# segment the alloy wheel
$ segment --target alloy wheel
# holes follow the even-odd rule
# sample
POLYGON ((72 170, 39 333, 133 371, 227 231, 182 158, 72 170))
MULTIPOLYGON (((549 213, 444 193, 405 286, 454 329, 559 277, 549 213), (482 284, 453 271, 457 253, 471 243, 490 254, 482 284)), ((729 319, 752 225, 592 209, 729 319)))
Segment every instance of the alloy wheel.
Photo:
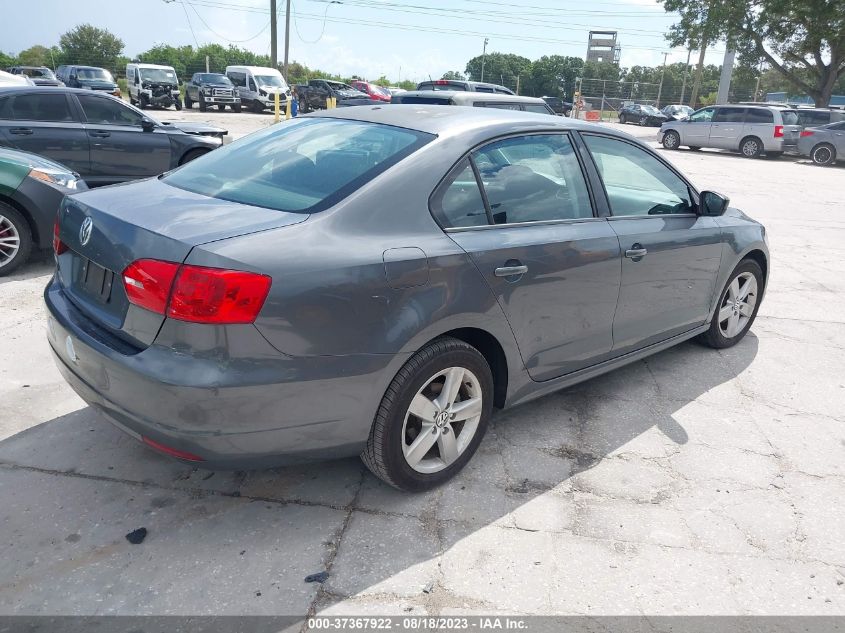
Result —
POLYGON ((21 239, 17 229, 10 219, 0 214, 0 268, 10 263, 16 256, 20 248, 21 239))
POLYGON ((730 284, 718 312, 718 321, 721 334, 726 338, 730 339, 740 334, 753 316, 757 301, 758 290, 756 277, 750 272, 742 272, 730 284))
POLYGON ((742 153, 747 157, 754 157, 758 155, 760 150, 757 140, 751 139, 743 143, 742 149, 742 153))
POLYGON ((823 165, 826 165, 832 162, 833 153, 830 147, 825 145, 821 145, 813 150, 812 158, 815 163, 823 165))
POLYGON ((473 372, 463 367, 450 367, 439 372, 426 381, 414 397, 405 416, 402 431, 402 451, 408 465, 417 472, 429 474, 439 472, 454 463, 470 444, 478 428, 483 409, 481 384, 473 372))

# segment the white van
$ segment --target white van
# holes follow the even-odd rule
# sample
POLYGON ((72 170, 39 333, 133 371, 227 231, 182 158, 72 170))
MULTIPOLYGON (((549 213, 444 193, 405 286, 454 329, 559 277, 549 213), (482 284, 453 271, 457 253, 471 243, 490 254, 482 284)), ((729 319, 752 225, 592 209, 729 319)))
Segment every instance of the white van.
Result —
POLYGON ((275 94, 279 93, 280 103, 284 104, 290 96, 290 88, 278 70, 274 68, 249 66, 227 66, 225 74, 237 88, 244 107, 250 107, 256 112, 261 112, 265 109, 274 107, 275 94))
POLYGON ((181 110, 182 106, 177 75, 173 67, 160 65, 141 63, 129 63, 126 67, 126 76, 130 103, 143 109, 151 105, 167 108, 173 105, 176 110, 181 110))

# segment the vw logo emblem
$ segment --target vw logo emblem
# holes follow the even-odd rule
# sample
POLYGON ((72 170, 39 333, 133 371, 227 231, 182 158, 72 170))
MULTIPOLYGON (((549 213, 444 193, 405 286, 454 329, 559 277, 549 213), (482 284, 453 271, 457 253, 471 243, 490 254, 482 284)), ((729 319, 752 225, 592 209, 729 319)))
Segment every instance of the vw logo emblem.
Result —
POLYGON ((79 235, 80 244, 83 246, 87 245, 91 237, 93 226, 93 222, 90 217, 86 217, 82 223, 80 228, 79 235))

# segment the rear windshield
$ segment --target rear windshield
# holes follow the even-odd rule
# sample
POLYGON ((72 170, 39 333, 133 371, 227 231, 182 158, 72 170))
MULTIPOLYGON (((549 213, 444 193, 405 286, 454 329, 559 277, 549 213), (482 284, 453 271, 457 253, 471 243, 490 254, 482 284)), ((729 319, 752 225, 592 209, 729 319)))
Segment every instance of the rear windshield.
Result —
POLYGON ((412 95, 407 95, 399 94, 392 97, 392 103, 413 104, 444 105, 451 105, 451 97, 432 97, 412 95))
POLYGON ((433 135, 411 130, 378 124, 340 119, 309 118, 272 127, 212 152, 165 176, 163 180, 170 185, 203 195, 244 204, 297 213, 313 213, 330 207, 433 139, 433 135))
POLYGON ((467 87, 464 83, 432 82, 423 82, 417 85, 417 90, 433 90, 438 91, 442 90, 451 91, 467 91, 467 87))
POLYGON ((782 110, 781 113, 783 120, 783 125, 799 125, 799 119, 798 114, 794 111, 786 110, 782 110))

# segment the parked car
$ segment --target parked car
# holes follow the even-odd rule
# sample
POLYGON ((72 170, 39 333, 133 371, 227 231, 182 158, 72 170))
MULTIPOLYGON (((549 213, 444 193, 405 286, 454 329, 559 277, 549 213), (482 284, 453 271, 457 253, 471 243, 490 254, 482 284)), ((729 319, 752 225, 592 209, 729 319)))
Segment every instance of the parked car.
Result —
POLYGON ((28 77, 34 85, 41 86, 50 86, 59 87, 64 86, 63 82, 58 79, 51 69, 41 66, 14 66, 8 69, 10 73, 16 75, 22 75, 28 77))
POLYGON ((693 108, 687 105, 680 104, 666 105, 661 111, 667 118, 667 120, 683 120, 689 117, 694 112, 693 108))
POLYGON ((653 106, 645 104, 629 104, 624 106, 619 111, 618 116, 620 124, 631 123, 635 123, 641 126, 659 126, 669 118, 659 110, 653 106))
POLYGON ((419 83, 416 88, 417 91, 430 90, 465 91, 476 92, 482 92, 504 94, 515 94, 512 90, 500 85, 488 83, 462 80, 453 80, 439 79, 441 80, 424 81, 419 83))
POLYGON ((798 119, 798 123, 802 128, 822 126, 839 121, 845 121, 845 110, 825 108, 797 108, 793 110, 796 114, 798 119))
POLYGON ((266 109, 275 107, 275 94, 279 95, 280 105, 286 108, 286 101, 291 95, 290 88, 278 69, 265 67, 245 66, 227 66, 226 75, 236 88, 243 106, 250 108, 255 112, 260 113, 266 109))
POLYGON ((786 151, 796 151, 800 130, 797 116, 794 111, 762 106, 720 105, 701 108, 684 121, 671 121, 663 124, 658 134, 658 139, 666 149, 677 149, 682 146, 698 149, 705 147, 738 151, 748 158, 758 157, 765 153, 768 157, 778 157, 786 151))
POLYGON ((209 105, 216 105, 220 111, 224 111, 227 105, 235 112, 241 112, 241 99, 235 87, 226 75, 216 73, 195 73, 190 80, 184 84, 184 105, 186 109, 191 109, 194 103, 198 103, 200 111, 206 111, 209 105))
POLYGON ((63 65, 58 68, 56 74, 57 78, 63 82, 67 87, 87 89, 102 91, 117 97, 121 97, 121 93, 112 75, 108 70, 98 67, 75 65, 63 65))
POLYGON ((47 249, 51 246, 56 215, 63 197, 87 189, 85 182, 76 174, 62 165, 33 154, 0 147, 0 276, 7 275, 26 262, 33 249, 47 249))
POLYGON ((359 80, 354 80, 350 82, 351 87, 367 95, 371 99, 376 100, 374 101, 390 102, 392 95, 388 89, 371 82, 359 80))
POLYGON ((845 160, 845 121, 840 121, 822 126, 809 128, 801 131, 798 143, 798 152, 803 156, 809 156, 817 165, 832 165, 838 160, 845 160))
POLYGON ((320 79, 312 79, 305 85, 297 85, 297 96, 300 112, 305 113, 326 108, 327 100, 330 96, 336 100, 338 106, 367 105, 383 103, 383 101, 371 99, 366 93, 360 91, 345 83, 336 81, 320 79))
POLYGON ((409 91, 392 97, 392 103, 401 104, 450 105, 505 109, 553 115, 556 113, 552 109, 543 99, 531 97, 513 95, 470 92, 438 91, 409 91))
POLYGON ((561 97, 545 96, 541 99, 545 101, 554 112, 556 114, 563 116, 569 116, 573 107, 573 103, 564 101, 561 97))
POLYGON ((99 91, 64 88, 0 87, 0 145, 45 156, 80 174, 89 186, 109 184, 158 175, 222 145, 226 130, 200 123, 162 123, 123 101, 99 91))
POLYGON ((9 86, 35 85, 26 75, 16 75, 0 70, 0 87, 9 86))
POLYGON ((60 372, 82 398, 131 436, 166 454, 204 467, 259 468, 291 461, 361 454, 369 469, 391 485, 412 491, 434 487, 457 473, 477 451, 494 408, 511 407, 587 379, 695 337, 717 349, 737 344, 751 327, 764 294, 769 264, 764 228, 713 192, 702 192, 647 145, 620 132, 570 119, 499 110, 394 105, 332 109, 259 131, 158 179, 77 194, 63 203, 56 242, 57 271, 45 292, 49 342, 60 372))
POLYGON ((142 109, 152 106, 167 108, 171 106, 180 111, 182 107, 176 71, 170 66, 140 63, 131 63, 126 65, 126 75, 130 104, 135 105, 142 109))

